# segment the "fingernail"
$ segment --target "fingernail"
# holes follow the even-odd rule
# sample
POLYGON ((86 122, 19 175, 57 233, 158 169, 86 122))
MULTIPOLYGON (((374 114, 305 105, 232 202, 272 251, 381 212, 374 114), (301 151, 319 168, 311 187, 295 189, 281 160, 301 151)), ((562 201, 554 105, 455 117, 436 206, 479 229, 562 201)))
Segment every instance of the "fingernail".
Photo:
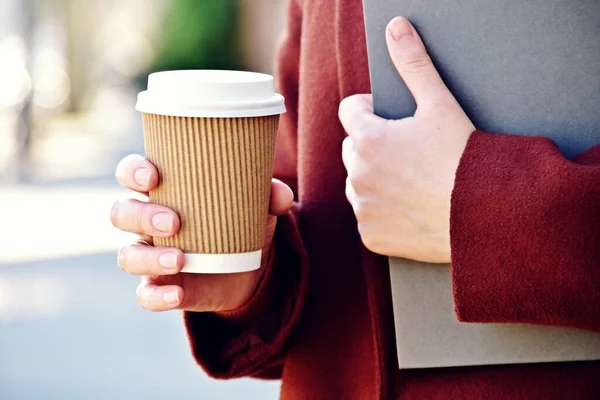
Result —
POLYGON ((413 30, 411 25, 407 19, 403 17, 396 17, 389 23, 388 28, 393 38, 398 42, 402 37, 409 36, 413 36, 413 30))
POLYGON ((173 219, 171 215, 167 213, 160 213, 155 215, 152 219, 152 224, 154 228, 162 232, 167 233, 171 231, 173 224, 173 219))
POLYGON ((179 296, 177 290, 171 290, 166 292, 163 296, 163 301, 168 304, 172 305, 180 303, 179 302, 179 296))
POLYGON ((118 211, 118 202, 115 202, 111 208, 110 213, 110 218, 112 222, 113 220, 113 224, 116 219, 118 211))
POLYGON ((137 170, 134 174, 134 178, 137 184, 144 187, 148 185, 150 177, 150 172, 147 168, 142 168, 137 170))
POLYGON ((169 270, 173 270, 177 268, 177 261, 178 257, 177 253, 173 252, 167 252, 160 255, 158 260, 160 265, 164 268, 169 270))

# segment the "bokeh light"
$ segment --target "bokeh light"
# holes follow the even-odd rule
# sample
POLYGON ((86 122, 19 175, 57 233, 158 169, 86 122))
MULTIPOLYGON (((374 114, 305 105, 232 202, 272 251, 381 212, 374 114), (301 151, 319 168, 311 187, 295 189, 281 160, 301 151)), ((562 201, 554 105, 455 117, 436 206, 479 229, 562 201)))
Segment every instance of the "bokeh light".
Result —
POLYGON ((32 86, 30 76, 27 69, 26 60, 25 45, 22 39, 15 34, 10 34, 4 38, 0 38, 0 89, 0 109, 14 107, 20 104, 30 92, 32 86))
POLYGON ((33 97, 34 103, 43 108, 56 108, 64 104, 68 98, 70 91, 70 81, 66 71, 65 60, 56 50, 46 49, 41 51, 36 55, 32 70, 34 92, 33 97))

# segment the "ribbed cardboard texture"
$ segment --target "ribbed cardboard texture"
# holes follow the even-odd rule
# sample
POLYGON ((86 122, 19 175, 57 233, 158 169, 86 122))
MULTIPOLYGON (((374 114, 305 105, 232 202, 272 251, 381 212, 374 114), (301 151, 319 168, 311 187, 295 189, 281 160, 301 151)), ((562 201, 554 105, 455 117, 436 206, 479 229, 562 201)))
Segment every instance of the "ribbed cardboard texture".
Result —
POLYGON ((159 186, 149 193, 151 202, 167 206, 178 212, 182 223, 180 232, 172 238, 154 238, 154 245, 179 248, 187 253, 208 254, 223 254, 242 253, 260 250, 263 245, 268 211, 275 145, 279 116, 247 118, 198 118, 165 116, 143 113, 143 120, 146 156, 158 169, 161 180, 159 186))

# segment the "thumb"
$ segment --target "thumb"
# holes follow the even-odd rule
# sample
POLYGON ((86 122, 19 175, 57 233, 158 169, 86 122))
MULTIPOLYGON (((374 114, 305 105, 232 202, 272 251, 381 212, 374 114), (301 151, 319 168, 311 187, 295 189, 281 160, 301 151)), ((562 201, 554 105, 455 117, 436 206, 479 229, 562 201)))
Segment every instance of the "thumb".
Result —
POLYGON ((269 213, 274 216, 278 216, 283 215, 290 211, 292 207, 293 203, 294 195, 290 187, 284 183, 276 179, 272 179, 269 213))
POLYGON ((402 78, 415 99, 417 106, 424 106, 428 103, 437 103, 451 95, 433 64, 421 39, 415 29, 405 17, 395 17, 388 25, 386 32, 386 38, 390 55, 393 62, 402 78))

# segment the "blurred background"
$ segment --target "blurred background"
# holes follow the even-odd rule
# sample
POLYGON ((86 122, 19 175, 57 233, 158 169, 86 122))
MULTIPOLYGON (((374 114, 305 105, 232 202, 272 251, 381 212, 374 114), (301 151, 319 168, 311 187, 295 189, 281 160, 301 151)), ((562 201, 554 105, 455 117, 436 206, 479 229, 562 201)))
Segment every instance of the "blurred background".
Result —
POLYGON ((144 153, 140 117, 134 108, 137 93, 143 89, 149 72, 170 69, 214 68, 272 72, 276 44, 284 21, 286 0, 0 0, 0 400, 43 399, 152 399, 156 398, 197 399, 276 399, 279 383, 248 380, 225 382, 209 381, 191 359, 179 313, 152 314, 138 308, 134 298, 137 279, 122 275, 116 265, 116 250, 132 238, 113 229, 108 220, 110 207, 116 199, 131 196, 114 183, 114 168, 121 157, 132 152, 144 153))

